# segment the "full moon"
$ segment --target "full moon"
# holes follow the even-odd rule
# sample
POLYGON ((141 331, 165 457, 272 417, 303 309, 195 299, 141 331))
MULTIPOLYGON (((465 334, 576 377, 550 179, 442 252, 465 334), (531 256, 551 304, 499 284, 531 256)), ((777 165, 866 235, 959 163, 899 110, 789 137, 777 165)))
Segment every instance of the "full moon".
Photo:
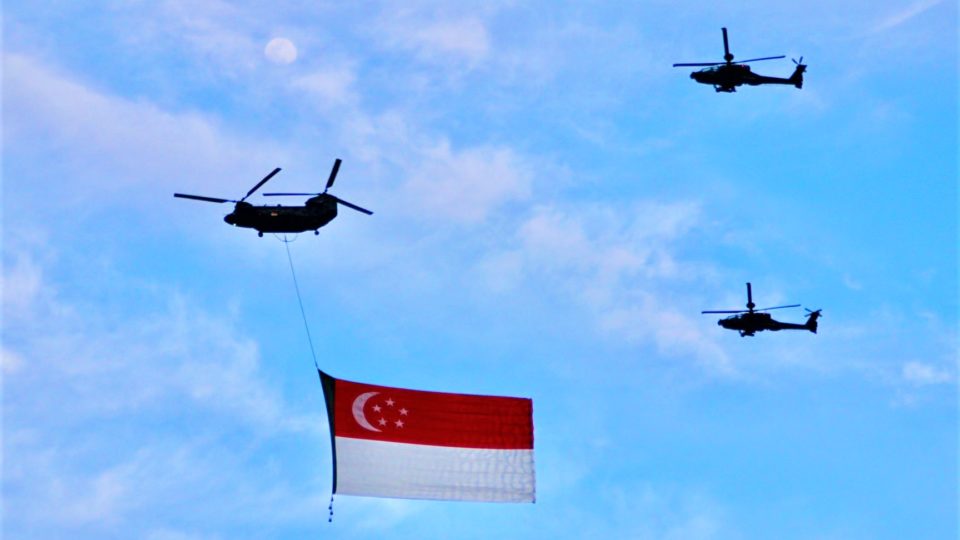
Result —
POLYGON ((297 50, 294 44, 289 39, 277 37, 269 41, 265 48, 264 53, 268 60, 277 64, 289 64, 295 61, 297 57, 297 50))

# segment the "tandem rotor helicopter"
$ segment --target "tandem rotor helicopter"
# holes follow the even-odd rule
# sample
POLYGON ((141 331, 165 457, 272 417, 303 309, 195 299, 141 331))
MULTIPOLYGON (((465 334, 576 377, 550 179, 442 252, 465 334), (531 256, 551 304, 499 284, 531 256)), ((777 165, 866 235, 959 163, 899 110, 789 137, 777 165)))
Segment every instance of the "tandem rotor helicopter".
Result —
POLYGON ((724 47, 724 62, 698 63, 675 63, 672 67, 679 67, 708 66, 704 69, 692 72, 690 77, 699 83, 712 85, 716 92, 724 92, 731 93, 736 91, 736 87, 744 84, 755 86, 766 84, 775 84, 792 85, 799 89, 803 87, 803 74, 806 70, 806 66, 803 62, 803 56, 799 60, 792 60, 796 65, 794 73, 788 78, 784 78, 765 76, 754 73, 746 63, 758 61, 785 58, 784 55, 756 58, 734 62, 734 55, 730 53, 726 28, 722 28, 724 47))
POLYGON ((752 336, 759 331, 768 330, 772 331, 787 330, 808 330, 813 333, 817 333, 818 319, 821 315, 821 309, 813 311, 807 309, 808 315, 807 321, 803 324, 782 322, 774 320, 770 314, 764 312, 776 309, 800 307, 800 304, 787 305, 765 308, 756 310, 752 298, 752 292, 751 283, 747 282, 747 291, 748 301, 746 305, 747 310, 714 310, 702 311, 702 314, 724 314, 728 313, 736 315, 719 320, 717 324, 726 329, 739 331, 741 337, 752 336))
POLYGON ((239 200, 234 200, 194 195, 175 193, 174 197, 217 203, 235 202, 234 211, 224 217, 225 222, 235 226, 255 229, 261 238, 265 232, 274 233, 296 233, 313 230, 315 234, 319 234, 318 230, 336 217, 338 205, 343 205, 371 216, 373 212, 339 198, 327 192, 333 185, 341 164, 341 159, 336 159, 323 193, 264 193, 264 196, 310 196, 303 206, 261 205, 253 205, 244 201, 279 172, 280 168, 275 169, 261 180, 239 200))

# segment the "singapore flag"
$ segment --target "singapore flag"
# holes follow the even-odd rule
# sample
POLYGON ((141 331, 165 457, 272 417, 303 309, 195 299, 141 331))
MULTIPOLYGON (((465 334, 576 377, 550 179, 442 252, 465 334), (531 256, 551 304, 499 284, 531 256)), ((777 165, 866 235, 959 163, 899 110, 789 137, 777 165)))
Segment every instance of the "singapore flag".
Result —
POLYGON ((325 397, 333 446, 334 474, 334 493, 367 496, 445 500, 503 502, 535 502, 535 482, 533 443, 532 404, 531 399, 432 392, 379 386, 336 379, 320 371, 325 397))

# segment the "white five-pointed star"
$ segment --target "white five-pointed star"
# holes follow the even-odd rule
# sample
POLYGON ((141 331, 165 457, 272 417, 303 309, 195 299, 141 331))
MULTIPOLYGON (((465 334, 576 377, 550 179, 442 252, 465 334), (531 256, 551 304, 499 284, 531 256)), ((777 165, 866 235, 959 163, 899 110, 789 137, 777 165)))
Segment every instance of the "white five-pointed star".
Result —
POLYGON ((389 399, 386 401, 386 405, 390 407, 393 407, 395 402, 391 399, 389 399))
POLYGON ((408 410, 404 408, 400 408, 399 412, 401 416, 406 416, 408 412, 408 410))
POLYGON ((401 420, 397 420, 395 423, 396 427, 401 428, 404 426, 404 422, 401 420))
POLYGON ((381 412, 381 407, 379 405, 375 405, 373 408, 374 412, 381 412))
POLYGON ((384 418, 380 418, 378 422, 379 425, 384 426, 388 423, 387 422, 384 418))

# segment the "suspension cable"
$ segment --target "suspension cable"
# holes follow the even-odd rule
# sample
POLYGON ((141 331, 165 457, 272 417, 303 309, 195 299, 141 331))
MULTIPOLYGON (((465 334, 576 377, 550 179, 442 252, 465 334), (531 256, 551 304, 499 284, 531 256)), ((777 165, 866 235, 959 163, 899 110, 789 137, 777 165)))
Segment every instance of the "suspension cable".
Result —
POLYGON ((283 238, 278 237, 285 245, 288 260, 302 317, 310 348, 311 353, 316 369, 319 371, 318 363, 307 318, 305 312, 301 294, 298 283, 290 250, 289 245, 294 240, 288 240, 285 234, 283 238))

